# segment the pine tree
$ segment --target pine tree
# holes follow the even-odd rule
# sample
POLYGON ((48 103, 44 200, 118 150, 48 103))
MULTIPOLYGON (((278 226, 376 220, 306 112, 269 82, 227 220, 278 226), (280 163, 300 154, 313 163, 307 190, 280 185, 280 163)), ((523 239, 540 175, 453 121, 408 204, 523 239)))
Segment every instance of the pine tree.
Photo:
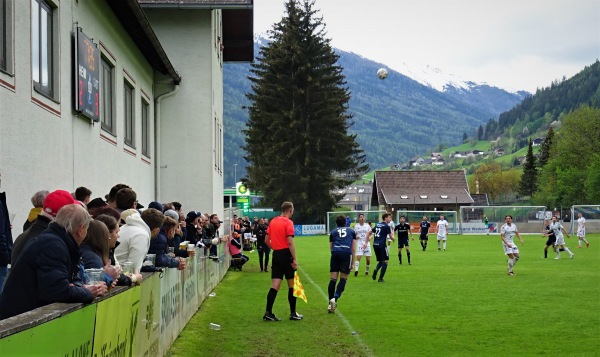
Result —
POLYGON ((533 148, 532 141, 530 138, 529 142, 528 149, 523 166, 523 172, 519 186, 519 193, 523 196, 530 196, 536 191, 537 187, 537 170, 535 162, 535 157, 533 154, 533 148))
POLYGON ((484 136, 484 132, 483 127, 481 124, 478 129, 477 136, 478 140, 480 141, 482 140, 484 136))
POLYGON ((554 131, 552 127, 551 126, 548 130, 547 134, 543 141, 541 145, 539 161, 539 167, 542 168, 546 165, 550 157, 550 151, 553 145, 554 141, 554 131))
POLYGON ((332 209, 340 198, 335 192, 348 185, 368 169, 363 152, 356 140, 356 136, 348 132, 353 123, 352 116, 348 111, 350 95, 342 68, 337 64, 338 58, 325 35, 323 19, 316 16, 317 11, 313 10, 314 1, 287 0, 286 14, 269 32, 272 41, 262 47, 256 62, 252 64, 250 80, 252 84, 252 92, 247 95, 250 101, 245 150, 248 154, 247 181, 248 186, 264 194, 263 204, 277 208, 283 201, 290 200, 294 203, 296 220, 321 214, 332 209))
POLYGON ((468 141, 468 136, 466 132, 463 132, 462 142, 465 143, 468 141))

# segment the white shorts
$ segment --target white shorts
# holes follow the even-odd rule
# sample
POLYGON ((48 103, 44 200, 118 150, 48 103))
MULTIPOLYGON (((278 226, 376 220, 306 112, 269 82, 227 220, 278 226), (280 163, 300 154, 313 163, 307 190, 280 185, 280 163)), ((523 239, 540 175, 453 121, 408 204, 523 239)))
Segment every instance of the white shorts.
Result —
POLYGON ((505 243, 502 243, 505 255, 512 254, 518 254, 519 252, 519 250, 516 244, 514 243, 512 243, 512 247, 509 248, 505 243))
POLYGON ((358 256, 366 256, 370 257, 372 255, 371 252, 371 248, 370 244, 367 244, 367 247, 363 250, 362 248, 364 244, 365 243, 357 242, 356 251, 355 255, 358 256))
POLYGON ((438 233, 437 238, 437 240, 443 240, 443 241, 447 240, 447 236, 445 235, 439 235, 438 233))
POLYGON ((557 245, 564 245, 565 243, 564 237, 561 233, 560 235, 556 237, 555 247, 557 245))
POLYGON ((584 238, 586 234, 585 233, 585 229, 580 229, 582 230, 578 230, 577 233, 577 237, 584 238))

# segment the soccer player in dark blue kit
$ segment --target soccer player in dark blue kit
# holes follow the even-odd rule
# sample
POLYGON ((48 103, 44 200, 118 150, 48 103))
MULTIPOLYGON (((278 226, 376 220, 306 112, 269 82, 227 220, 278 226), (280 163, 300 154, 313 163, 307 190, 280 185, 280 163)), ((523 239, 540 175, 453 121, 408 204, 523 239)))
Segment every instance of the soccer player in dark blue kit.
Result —
POLYGON ((423 216, 423 218, 420 224, 420 238, 419 236, 421 247, 422 245, 422 250, 425 251, 427 247, 428 241, 428 235, 431 224, 430 223, 427 219, 427 216, 423 216))
POLYGON ((337 301, 341 296, 344 290, 354 257, 356 249, 356 242, 357 236, 355 232, 352 228, 346 227, 346 220, 343 215, 339 215, 336 219, 337 228, 331 231, 329 238, 331 255, 330 262, 330 281, 328 287, 329 300, 328 309, 329 314, 335 312, 337 305, 337 301), (340 277, 338 284, 338 272, 340 277))
POLYGON ((406 221, 404 214, 400 218, 400 223, 394 227, 394 232, 399 232, 397 233, 398 245, 398 252, 399 264, 402 265, 402 249, 405 248, 407 255, 408 265, 411 265, 411 258, 409 246, 409 233, 411 238, 414 242, 414 238, 410 226, 406 221))
POLYGON ((375 236, 373 245, 378 263, 373 273, 372 278, 373 280, 377 280, 377 276, 380 269, 381 271, 378 282, 384 282, 384 276, 387 269, 389 258, 389 252, 387 244, 387 240, 388 236, 392 242, 394 239, 393 232, 389 225, 392 216, 388 213, 384 213, 382 216, 383 221, 376 224, 376 225, 369 234, 368 239, 373 233, 375 236))

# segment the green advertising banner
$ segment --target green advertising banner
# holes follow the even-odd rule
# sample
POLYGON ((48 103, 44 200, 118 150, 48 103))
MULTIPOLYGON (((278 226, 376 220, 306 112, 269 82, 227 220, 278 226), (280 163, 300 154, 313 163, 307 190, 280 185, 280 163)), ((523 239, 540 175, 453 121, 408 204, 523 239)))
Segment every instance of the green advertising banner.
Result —
POLYGON ((160 294, 161 290, 159 273, 154 273, 153 275, 144 279, 141 287, 138 318, 137 325, 135 342, 133 356, 142 356, 146 357, 161 356, 159 343, 160 331, 160 294))
POLYGON ((160 344, 163 354, 165 353, 168 348, 175 340, 183 328, 179 323, 182 306, 182 285, 180 271, 173 269, 165 269, 161 282, 161 301, 160 344))
POLYGON ((106 300, 102 301, 97 304, 97 309, 93 350, 93 357, 116 356, 131 356, 135 339, 137 326, 140 298, 140 287, 136 287, 127 290, 106 300))
POLYGON ((93 304, 43 324, 13 335, 0 339, 0 355, 4 357, 11 356, 58 356, 79 357, 92 356, 92 343, 94 331, 94 320, 96 312, 96 305, 93 304))

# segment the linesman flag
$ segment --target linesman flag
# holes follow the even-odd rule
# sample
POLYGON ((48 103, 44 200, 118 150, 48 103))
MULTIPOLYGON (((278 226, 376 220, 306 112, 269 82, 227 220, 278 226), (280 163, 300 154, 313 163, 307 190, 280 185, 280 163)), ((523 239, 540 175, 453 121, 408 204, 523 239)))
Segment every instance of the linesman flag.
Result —
POLYGON ((294 279, 293 296, 299 298, 301 298, 306 303, 307 303, 307 299, 304 290, 303 286, 301 282, 297 270, 294 275, 294 279))

